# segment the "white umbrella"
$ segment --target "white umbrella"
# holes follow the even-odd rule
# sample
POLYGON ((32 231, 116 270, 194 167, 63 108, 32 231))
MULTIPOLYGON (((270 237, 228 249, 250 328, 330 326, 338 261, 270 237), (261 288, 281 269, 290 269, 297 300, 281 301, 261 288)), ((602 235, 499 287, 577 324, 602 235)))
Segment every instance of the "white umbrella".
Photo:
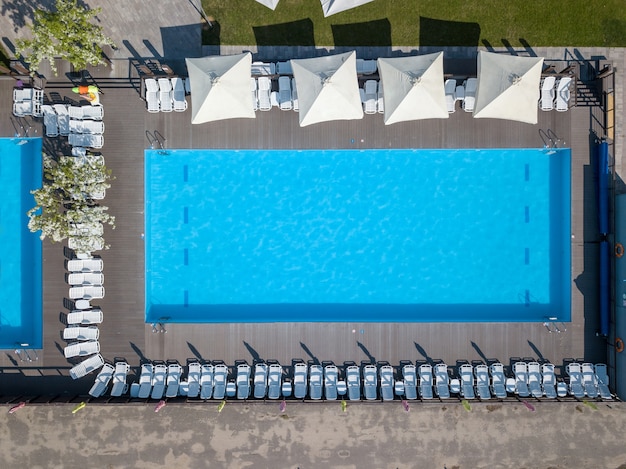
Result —
POLYGON ((299 101, 299 121, 301 127, 324 121, 362 119, 363 111, 359 90, 356 68, 356 51, 346 53, 308 59, 292 59, 291 63, 299 101))
POLYGON ((378 59, 378 67, 384 92, 384 121, 386 125, 404 121, 437 118, 448 118, 449 114, 447 110, 444 85, 443 62, 443 51, 426 55, 378 59))
POLYGON ((543 58, 537 57, 522 57, 492 53, 480 51, 478 55, 478 79, 473 117, 478 118, 492 118, 519 121, 532 124, 536 124, 538 120, 538 102, 540 90, 541 73, 543 65, 543 58))
POLYGON ((321 0, 322 10, 323 8, 324 18, 340 12, 360 6, 370 2, 374 0, 321 0))
POLYGON ((250 96, 250 85, 252 57, 249 52, 237 55, 221 56, 211 56, 199 58, 187 58, 186 61, 191 91, 192 115, 192 124, 198 124, 218 120, 234 118, 255 118, 255 114, 250 96))
POLYGON ((279 2, 279 0, 255 0, 259 3, 273 10, 275 10, 279 2))

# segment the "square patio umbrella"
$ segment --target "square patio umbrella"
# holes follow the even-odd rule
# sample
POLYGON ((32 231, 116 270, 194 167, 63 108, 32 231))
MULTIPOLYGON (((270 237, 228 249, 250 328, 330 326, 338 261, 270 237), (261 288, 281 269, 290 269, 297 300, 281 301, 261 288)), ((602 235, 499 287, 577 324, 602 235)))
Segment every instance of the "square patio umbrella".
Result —
POLYGON ((279 2, 279 0, 255 0, 259 3, 273 10, 275 10, 279 2))
POLYGON ((322 10, 323 8, 324 17, 327 17, 337 13, 363 5, 374 0, 321 0, 322 10))
POLYGON ((186 61, 190 83, 192 111, 192 124, 199 124, 219 120, 235 118, 255 118, 255 114, 252 101, 250 97, 250 85, 252 57, 250 53, 222 56, 210 56, 199 58, 187 58, 186 61))

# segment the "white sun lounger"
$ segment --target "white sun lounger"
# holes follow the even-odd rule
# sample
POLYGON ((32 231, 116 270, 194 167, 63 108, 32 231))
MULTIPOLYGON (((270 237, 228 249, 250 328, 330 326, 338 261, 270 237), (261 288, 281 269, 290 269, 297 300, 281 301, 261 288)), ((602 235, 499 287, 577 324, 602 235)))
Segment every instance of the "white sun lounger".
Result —
POLYGON ((609 388, 609 377, 607 372, 607 368, 606 364, 595 364, 595 372, 597 380, 599 394, 602 399, 612 399, 612 395, 609 388))
POLYGON ((104 231, 102 223, 98 222, 92 223, 69 223, 69 235, 73 237, 76 236, 92 236, 90 235, 102 236, 104 231))
POLYGON ((203 364, 201 368, 201 379, 200 377, 201 394, 200 395, 201 399, 211 399, 213 392, 213 373, 214 375, 213 365, 207 364, 203 364))
POLYGON ((266 395, 267 391, 268 373, 268 367, 266 363, 256 363, 254 370, 254 398, 259 399, 264 399, 266 395))
POLYGON ((420 389, 420 394, 423 399, 433 399, 433 379, 432 366, 427 364, 422 364, 419 368, 419 375, 420 381, 419 385, 420 389))
POLYGON ((82 119, 89 119, 99 121, 103 119, 104 113, 104 109, 102 105, 98 104, 99 105, 87 105, 81 106, 82 110, 82 119))
POLYGON ((335 365, 327 365, 324 370, 324 393, 326 400, 336 400, 338 392, 337 391, 338 369, 335 365))
POLYGON ((475 367, 474 370, 476 381, 476 386, 478 397, 482 400, 487 400, 491 398, 489 383, 489 371, 488 366, 484 364, 480 364, 475 367))
POLYGON ((248 399, 250 395, 250 385, 251 367, 247 364, 239 364, 237 367, 236 386, 237 384, 237 399, 248 399))
POLYGON ((456 87, 456 79, 449 79, 445 81, 444 85, 446 101, 447 109, 449 113, 454 113, 455 111, 456 95, 455 97, 456 87))
POLYGON ((384 114, 384 100, 383 87, 382 80, 379 84, 377 99, 377 112, 380 114, 384 114))
POLYGON ((553 76, 547 76, 543 81, 541 85, 541 95, 539 104, 542 111, 549 111, 554 109, 555 91, 554 87, 555 87, 556 78, 553 76))
POLYGON ((164 364, 157 364, 154 368, 154 372, 153 376, 151 396, 152 399, 158 400, 162 399, 165 391, 165 387, 167 372, 167 366, 164 364))
POLYGON ((322 396, 323 369, 321 365, 311 365, 309 372, 309 395, 311 399, 316 400, 321 400, 322 396))
POLYGON ((251 75, 274 75, 276 72, 276 68, 275 63, 271 62, 267 63, 263 62, 257 62, 259 61, 251 63, 251 75))
POLYGON ((156 113, 160 111, 159 96, 159 86, 155 78, 146 78, 144 82, 145 84, 145 97, 147 104, 147 108, 148 112, 152 113, 156 113))
POLYGON ((570 93, 569 85, 572 81, 572 77, 563 77, 558 81, 556 88, 556 110, 560 112, 567 111, 569 107, 570 93))
POLYGON ((13 114, 18 117, 22 117, 29 116, 33 114, 33 105, 32 101, 21 101, 13 104, 13 114))
POLYGON ((214 374, 213 379, 214 385, 213 394, 213 398, 218 400, 224 399, 226 390, 226 382, 228 373, 228 369, 226 365, 222 364, 214 365, 214 374))
POLYGON ((365 114, 376 114, 377 110, 376 104, 377 106, 378 92, 378 82, 375 80, 366 80, 364 87, 364 97, 363 101, 365 114))
POLYGON ((282 75, 293 75, 292 65, 290 60, 286 61, 281 61, 277 62, 276 66, 276 70, 277 74, 282 75))
POLYGON ((152 389, 153 374, 154 366, 150 363, 144 363, 141 367, 141 371, 139 379, 139 388, 137 396, 138 398, 145 399, 149 397, 152 389))
POLYGON ((199 362, 193 362, 188 364, 188 377, 187 382, 188 384, 187 397, 192 398, 198 397, 200 390, 201 366, 199 362))
POLYGON ((167 398, 175 398, 178 394, 182 372, 182 368, 179 364, 175 363, 168 365, 167 376, 167 383, 166 394, 165 394, 167 398))
POLYGON ((99 309, 90 309, 92 310, 77 311, 73 311, 67 315, 67 321, 68 325, 71 324, 97 324, 102 323, 103 319, 103 312, 99 309))
MULTIPOLYGON (((102 250, 104 247, 101 237, 97 235, 93 235, 89 237, 76 237, 70 236, 68 239, 68 247, 73 250, 78 251, 84 250, 85 247, 89 252, 102 250), (77 239, 82 238, 84 239, 77 239)), ((83 259, 90 258, 91 256, 83 257, 83 259)))
POLYGON ((291 81, 289 77, 285 76, 281 76, 278 80, 279 94, 278 100, 279 102, 279 106, 281 110, 292 110, 293 106, 291 88, 291 81))
POLYGON ((292 91, 293 109, 295 112, 299 112, 299 103, 296 84, 295 78, 292 78, 291 85, 292 91))
POLYGON ((436 365, 434 369, 435 381, 435 389, 437 394, 440 399, 446 399, 450 398, 449 376, 448 372, 448 368, 446 364, 441 363, 436 365))
POLYGON ((98 286, 82 286, 78 287, 71 287, 69 290, 69 295, 70 299, 99 299, 104 298, 105 292, 104 287, 98 286))
POLYGON ((166 78, 158 78, 159 92, 159 98, 160 108, 161 112, 173 112, 173 93, 170 79, 166 78))
POLYGON ((516 362, 513 367, 513 371, 515 378, 515 385, 516 393, 521 397, 527 397, 531 394, 528 388, 528 373, 527 364, 524 362, 516 362))
POLYGON ((298 399, 303 399, 306 397, 307 387, 307 372, 308 366, 304 363, 296 363, 294 366, 294 397, 298 399))
POLYGON ((104 275, 100 272, 82 272, 80 273, 71 273, 67 275, 67 280, 68 284, 73 285, 81 285, 85 286, 90 285, 97 285, 95 286, 103 285, 104 281, 104 275))
POLYGON ((258 103, 257 88, 258 90, 257 82, 256 78, 252 77, 250 79, 250 83, 251 97, 254 111, 258 111, 258 103))
POLYGON ((83 134, 103 134, 105 129, 104 122, 100 121, 88 120, 82 120, 70 119, 70 134, 74 133, 83 134))
POLYGON ((14 103, 32 101, 34 96, 34 88, 17 88, 13 90, 13 99, 14 103))
POLYGON ((393 369, 391 365, 385 365, 380 368, 380 393, 383 401, 392 401, 394 398, 394 388, 393 369))
POLYGON ((577 398, 582 399, 585 394, 583 383, 583 379, 581 365, 578 363, 571 363, 566 366, 566 371, 570 379, 569 386, 569 390, 570 394, 577 398))
POLYGON ((103 366, 105 362, 103 358, 100 354, 96 354, 84 360, 70 369, 69 373, 72 379, 78 379, 98 369, 103 366))
POLYGON ((70 117, 68 107, 68 105, 64 104, 55 104, 53 106, 55 111, 57 115, 57 119, 59 131, 59 134, 63 136, 68 136, 70 132, 70 117))
POLYGON ((538 398, 542 396, 543 392, 541 388, 541 381, 540 364, 537 362, 531 362, 527 364, 528 376, 528 383, 529 391, 532 397, 538 398))
POLYGON ((504 373, 504 367, 502 363, 494 363, 490 366, 491 382, 491 389, 494 396, 499 399, 503 399, 507 397, 506 388, 506 379, 504 373))
POLYGON ((127 377, 130 367, 128 363, 124 362, 117 362, 115 366, 115 372, 113 376, 113 383, 111 391, 111 397, 118 397, 126 393, 128 389, 128 385, 126 381, 127 377))
POLYGON ((461 381, 461 395, 467 399, 475 399, 473 366, 469 364, 465 364, 460 366, 459 370, 459 374, 461 381))
POLYGON ((270 111, 272 107, 270 95, 271 93, 271 80, 267 77, 258 77, 258 99, 259 103, 258 107, 260 111, 270 111))
POLYGON ((361 75, 369 75, 375 73, 377 70, 377 60, 372 60, 356 59, 356 64, 357 74, 361 75))
POLYGON ((43 117, 43 121, 47 137, 57 137, 59 134, 57 114, 52 105, 43 105, 42 108, 43 117))
POLYGON ((104 139, 102 135, 98 134, 93 134, 71 133, 68 137, 68 141, 70 145, 74 146, 85 147, 91 148, 98 149, 102 148, 104 144, 104 139))
POLYGON ((404 395, 407 400, 412 400, 417 399, 417 380, 416 369, 415 365, 408 364, 403 366, 402 371, 403 377, 404 391, 404 395))
POLYGON ((555 373, 555 369, 554 365, 550 363, 542 364, 542 390, 544 395, 548 398, 552 399, 557 397, 557 393, 556 388, 557 383, 555 373))
POLYGON ((64 354, 65 358, 71 358, 79 356, 86 356, 95 354, 100 352, 100 347, 99 342, 95 341, 88 341, 84 342, 76 342, 70 344, 64 348, 64 354))
POLYGON ((73 272, 102 272, 103 267, 103 263, 102 259, 98 258, 92 258, 90 259, 74 259, 66 261, 66 267, 68 271, 73 272))
POLYGON ((360 374, 358 366, 353 365, 346 368, 346 376, 348 396, 349 400, 360 400, 361 393, 360 384, 360 374))
POLYGON ((591 398, 598 398, 598 388, 596 375, 593 363, 583 363, 582 368, 582 373, 584 390, 586 395, 591 398))
POLYGON ((173 77, 175 78, 171 78, 171 81, 173 92, 172 96, 173 100, 173 107, 175 112, 183 112, 187 109, 188 105, 185 96, 185 91, 184 84, 182 79, 178 77, 173 77))
POLYGON ((115 368, 109 364, 104 364, 104 366, 96 377, 94 383, 89 392, 89 395, 95 398, 101 397, 106 393, 108 385, 113 376, 115 368))
POLYGON ((477 78, 468 78, 465 84, 465 97, 463 101, 463 110, 467 112, 474 112, 476 94, 477 86, 477 78))
POLYGON ((363 387, 364 395, 366 400, 375 400, 377 397, 377 383, 378 379, 377 372, 377 367, 373 365, 366 365, 363 369, 363 387))
POLYGON ((282 366, 278 364, 272 364, 269 366, 268 381, 268 399, 278 399, 281 393, 282 379, 282 366))
POLYGON ((99 329, 97 326, 81 327, 77 325, 72 325, 65 328, 63 332, 63 340, 76 340, 80 341, 91 340, 98 340, 99 336, 99 329))

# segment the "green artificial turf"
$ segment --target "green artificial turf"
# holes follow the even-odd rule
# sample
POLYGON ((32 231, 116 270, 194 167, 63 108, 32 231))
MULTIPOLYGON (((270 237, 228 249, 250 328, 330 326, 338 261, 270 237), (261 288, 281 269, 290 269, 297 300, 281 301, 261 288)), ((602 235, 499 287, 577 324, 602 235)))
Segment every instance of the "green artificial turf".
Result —
POLYGON ((252 0, 202 0, 205 13, 214 22, 214 27, 203 35, 204 43, 230 45, 369 46, 488 46, 497 47, 582 46, 626 47, 626 6, 622 0, 506 0, 378 0, 354 9, 324 18, 319 0, 280 0, 275 12, 252 0))

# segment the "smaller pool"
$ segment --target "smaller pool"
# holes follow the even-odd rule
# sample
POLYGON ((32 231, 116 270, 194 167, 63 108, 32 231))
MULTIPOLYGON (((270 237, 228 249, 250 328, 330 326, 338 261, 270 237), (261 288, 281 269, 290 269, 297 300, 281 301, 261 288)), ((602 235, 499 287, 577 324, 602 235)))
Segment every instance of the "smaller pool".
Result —
POLYGON ((2 192, 0 199, 0 349, 10 349, 18 347, 42 348, 42 244, 37 234, 30 233, 27 226, 28 220, 26 212, 35 205, 31 190, 41 187, 42 175, 42 140, 38 138, 0 138, 0 185, 2 192))

